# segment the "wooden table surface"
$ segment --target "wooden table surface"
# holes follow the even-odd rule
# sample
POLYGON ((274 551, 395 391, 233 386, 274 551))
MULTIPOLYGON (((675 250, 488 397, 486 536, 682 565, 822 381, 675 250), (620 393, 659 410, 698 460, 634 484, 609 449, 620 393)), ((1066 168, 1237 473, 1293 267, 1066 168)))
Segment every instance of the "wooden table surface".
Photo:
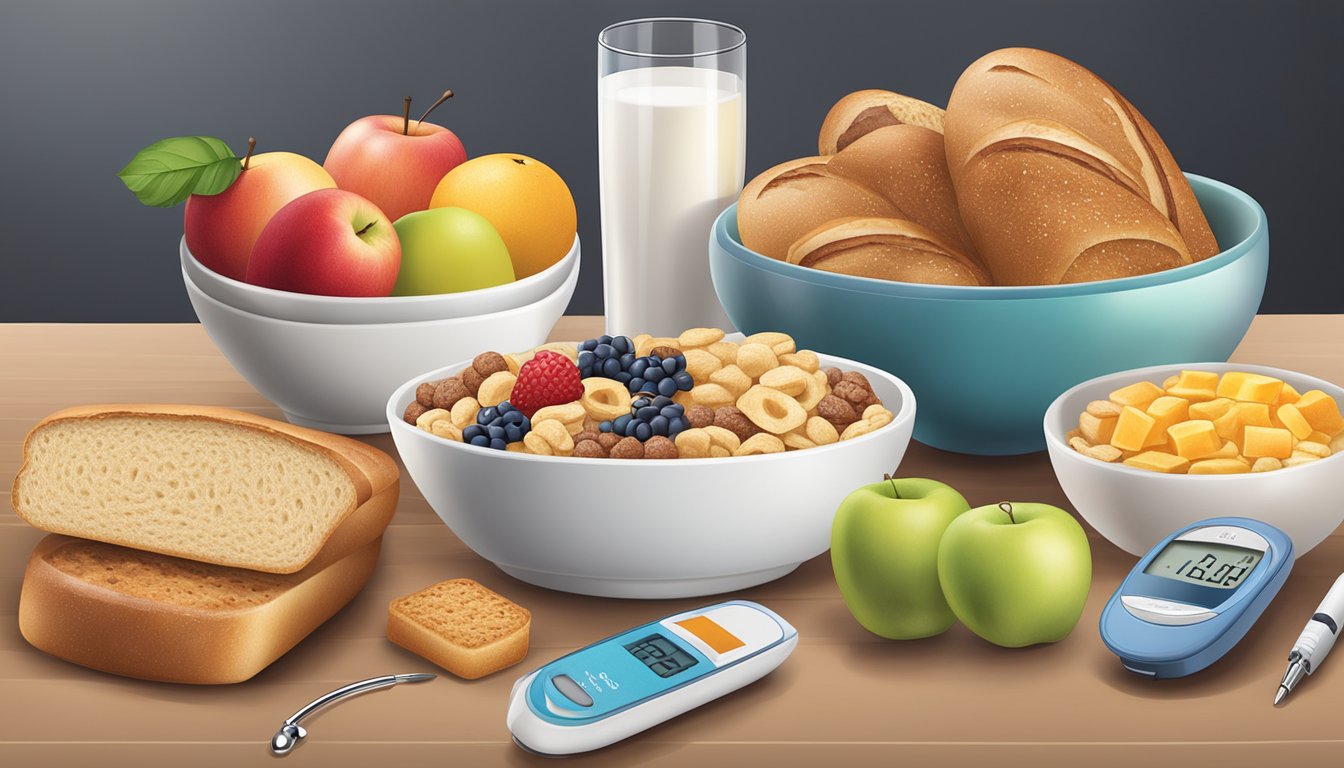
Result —
MULTIPOLYGON (((1095 578, 1084 614, 1072 636, 1057 644, 1010 651, 989 645, 958 625, 936 639, 888 642, 865 632, 846 612, 824 554, 775 582, 734 595, 767 603, 797 625, 802 641, 789 661, 761 682, 581 761, 585 765, 958 765, 991 760, 996 766, 1086 763, 1091 768, 1162 760, 1165 765, 1246 765, 1281 757, 1328 766, 1344 755, 1344 658, 1326 665, 1277 710, 1270 703, 1294 638, 1344 563, 1344 529, 1298 562, 1285 590, 1246 639, 1216 666, 1187 679, 1153 682, 1126 672, 1103 646, 1096 629, 1101 607, 1135 560, 1090 531, 1095 578)), ((101 674, 44 655, 24 643, 15 619, 22 575, 28 552, 43 534, 20 521, 7 504, 0 508, 0 765, 237 766, 268 761, 267 741, 284 717, 316 695, 355 679, 431 666, 384 639, 385 610, 390 599, 446 577, 472 577, 532 609, 532 650, 521 666, 472 683, 451 677, 377 693, 332 709, 311 721, 312 738, 287 759, 291 766, 542 765, 512 744, 503 720, 510 686, 523 671, 618 630, 709 601, 697 599, 650 602, 591 598, 552 592, 513 580, 467 549, 436 517, 407 477, 377 571, 361 596, 299 646, 248 683, 223 687, 196 687, 142 682, 101 674)), ((19 465, 21 437, 41 416, 67 405, 93 402, 182 402, 225 405, 279 418, 279 413, 232 370, 197 325, 0 325, 0 484, 8 488, 19 465)), ((935 477, 959 488, 974 506, 1007 497, 1039 500, 1069 508, 1044 454, 998 459, 959 456, 913 443, 899 473, 935 477)), ((1344 381, 1344 316, 1261 316, 1233 358, 1344 381)), ((566 318, 554 330, 555 339, 597 335, 598 318, 566 318)), ((377 435, 368 442, 396 455, 389 437, 377 435)))

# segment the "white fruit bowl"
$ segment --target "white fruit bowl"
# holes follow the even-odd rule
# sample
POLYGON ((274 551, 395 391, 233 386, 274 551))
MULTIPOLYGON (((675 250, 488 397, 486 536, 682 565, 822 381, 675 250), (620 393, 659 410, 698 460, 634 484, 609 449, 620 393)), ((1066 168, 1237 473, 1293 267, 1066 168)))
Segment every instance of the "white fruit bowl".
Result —
POLYGON ((280 320, 237 309, 206 294, 183 269, 183 278, 192 306, 210 338, 239 373, 264 396, 276 404, 291 423, 337 433, 364 434, 388 432, 384 415, 388 394, 425 366, 440 361, 470 358, 483 349, 516 351, 542 344, 568 305, 579 276, 579 261, 575 259, 565 280, 549 294, 525 306, 494 313, 417 322, 370 324, 319 324, 280 320))
POLYGON ((1309 464, 1262 473, 1227 475, 1170 475, 1094 460, 1068 447, 1066 433, 1077 426, 1077 418, 1091 400, 1105 400, 1112 391, 1143 379, 1157 383, 1184 370, 1255 372, 1282 379, 1301 392, 1318 388, 1344 404, 1344 389, 1326 381, 1292 371, 1237 363, 1191 363, 1134 369, 1091 379, 1064 392, 1049 407, 1043 420, 1049 458, 1063 490, 1080 515, 1104 537, 1130 554, 1141 556, 1176 529, 1216 516, 1237 516, 1255 519, 1278 527, 1293 539, 1295 555, 1304 555, 1336 530, 1344 517, 1344 455, 1337 454, 1309 464))
POLYGON ((620 598, 677 598, 734 591, 776 579, 828 549, 833 515, 847 493, 896 470, 909 444, 915 417, 914 395, 906 384, 892 375, 864 365, 822 355, 821 365, 862 372, 894 417, 892 423, 869 434, 829 446, 757 456, 705 459, 645 460, 549 457, 492 450, 436 437, 402 420, 420 382, 445 378, 461 371, 466 362, 421 374, 402 385, 386 403, 386 415, 395 444, 410 475, 433 509, 466 545, 510 575, 530 583, 566 592, 620 598))
POLYGON ((336 297, 305 294, 260 287, 226 277, 205 267, 190 252, 183 237, 180 244, 180 257, 183 270, 201 291, 224 304, 256 315, 297 322, 331 324, 370 324, 416 322, 468 317, 504 311, 535 303, 554 293, 577 268, 580 257, 580 244, 577 235, 571 248, 560 261, 540 273, 506 284, 466 292, 416 296, 369 297, 336 297))

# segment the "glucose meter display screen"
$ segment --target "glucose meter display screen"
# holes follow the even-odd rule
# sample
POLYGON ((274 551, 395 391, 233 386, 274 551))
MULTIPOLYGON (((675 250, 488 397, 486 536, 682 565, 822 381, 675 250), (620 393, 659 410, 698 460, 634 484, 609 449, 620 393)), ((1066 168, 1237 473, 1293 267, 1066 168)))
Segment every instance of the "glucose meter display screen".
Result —
POLYGON ((1256 550, 1214 543, 1183 541, 1174 541, 1161 551, 1145 569, 1144 573, 1209 587, 1228 589, 1236 588, 1261 560, 1263 553, 1256 550))
POLYGON ((660 677, 667 678, 686 670, 698 663, 695 658, 662 635, 655 633, 623 647, 660 677))

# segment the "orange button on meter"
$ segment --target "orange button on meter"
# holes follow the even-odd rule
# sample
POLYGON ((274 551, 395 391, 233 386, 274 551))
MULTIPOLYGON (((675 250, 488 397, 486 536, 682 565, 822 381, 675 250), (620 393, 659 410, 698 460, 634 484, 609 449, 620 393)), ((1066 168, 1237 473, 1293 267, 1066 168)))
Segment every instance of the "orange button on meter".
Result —
POLYGON ((675 622, 704 642, 719 655, 744 646, 743 641, 706 616, 700 615, 675 622))

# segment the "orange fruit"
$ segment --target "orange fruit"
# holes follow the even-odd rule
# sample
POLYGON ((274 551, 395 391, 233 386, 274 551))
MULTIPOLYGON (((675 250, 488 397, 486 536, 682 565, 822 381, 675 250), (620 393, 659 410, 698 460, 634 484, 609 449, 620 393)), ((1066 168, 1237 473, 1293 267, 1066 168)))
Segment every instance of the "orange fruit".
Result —
POLYGON ((478 157, 458 165, 440 180, 431 198, 430 208, 454 206, 474 211, 488 220, 504 240, 513 263, 516 278, 521 279, 545 270, 563 258, 572 247, 577 227, 576 207, 569 189, 561 177, 545 164, 524 155, 503 153, 478 157))

